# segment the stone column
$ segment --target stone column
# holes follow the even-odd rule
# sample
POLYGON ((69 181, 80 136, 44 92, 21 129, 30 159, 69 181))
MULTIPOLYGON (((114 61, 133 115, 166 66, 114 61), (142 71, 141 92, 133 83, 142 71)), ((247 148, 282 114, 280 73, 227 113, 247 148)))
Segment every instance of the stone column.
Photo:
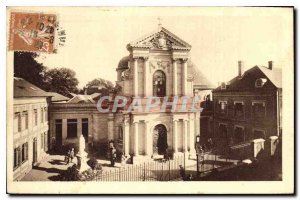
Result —
POLYGON ((264 144, 265 140, 261 138, 257 139, 255 139, 252 141, 252 145, 253 155, 251 155, 255 158, 257 158, 258 155, 260 158, 264 156, 263 153, 264 155, 264 144))
POLYGON ((145 149, 146 147, 145 152, 146 156, 148 156, 152 155, 151 148, 152 146, 151 135, 148 130, 149 128, 149 121, 145 121, 145 127, 144 125, 145 129, 144 131, 145 137, 145 143, 146 145, 145 149))
POLYGON ((174 96, 178 94, 177 91, 177 59, 173 59, 173 94, 174 96))
POLYGON ((129 120, 127 119, 125 119, 123 125, 123 146, 125 157, 126 155, 129 159, 129 151, 130 147, 129 138, 130 127, 129 120))
POLYGON ((135 97, 138 96, 138 58, 134 58, 134 62, 133 73, 133 81, 134 95, 135 97))
POLYGON ((149 68, 148 70, 149 66, 149 62, 148 57, 144 57, 144 96, 146 97, 150 95, 149 90, 149 68))
POLYGON ((190 154, 190 158, 194 158, 195 154, 196 156, 195 143, 195 125, 193 117, 191 120, 190 118, 189 125, 189 140, 190 154))
POLYGON ((109 141, 114 139, 114 117, 112 113, 110 113, 108 117, 108 139, 109 141))
POLYGON ((188 134, 188 122, 185 118, 183 122, 184 137, 184 145, 183 149, 184 153, 187 153, 188 151, 188 136, 187 138, 188 134))
POLYGON ((279 143, 278 138, 278 136, 270 136, 269 140, 270 138, 270 156, 274 156, 279 143))
POLYGON ((67 136, 67 119, 62 119, 62 143, 66 140, 67 136))
POLYGON ((82 119, 81 118, 77 118, 77 138, 79 138, 82 134, 82 119))
POLYGON ((139 135, 138 130, 139 126, 138 128, 138 122, 133 122, 134 126, 134 155, 137 156, 139 155, 139 144, 138 140, 139 142, 138 133, 139 135))
POLYGON ((177 131, 178 127, 177 124, 178 120, 173 120, 173 146, 174 154, 178 153, 178 130, 177 131))
POLYGON ((187 89, 188 91, 187 84, 187 59, 184 59, 183 62, 183 84, 182 82, 183 86, 183 95, 187 95, 187 89))

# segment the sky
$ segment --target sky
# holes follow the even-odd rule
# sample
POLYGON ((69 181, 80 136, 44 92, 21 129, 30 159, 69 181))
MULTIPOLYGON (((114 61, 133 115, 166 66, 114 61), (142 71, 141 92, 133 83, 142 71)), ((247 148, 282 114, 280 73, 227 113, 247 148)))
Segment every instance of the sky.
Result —
POLYGON ((279 8, 250 8, 242 7, 238 8, 230 7, 141 7, 122 8, 118 7, 92 7, 34 8, 29 10, 50 13, 55 13, 59 16, 60 27, 66 31, 66 42, 64 47, 58 47, 58 54, 50 54, 42 53, 37 60, 49 68, 60 67, 66 67, 74 70, 79 81, 79 87, 83 87, 86 83, 95 78, 103 78, 115 82, 117 77, 116 69, 121 58, 130 54, 125 47, 128 43, 149 33, 156 29, 158 25, 158 17, 162 19, 161 22, 164 27, 191 45, 191 59, 208 79, 214 84, 232 79, 238 72, 238 59, 243 61, 245 70, 256 65, 267 65, 268 61, 273 60, 275 67, 283 68, 288 65, 294 65, 290 58, 293 54, 293 31, 292 10, 279 8))

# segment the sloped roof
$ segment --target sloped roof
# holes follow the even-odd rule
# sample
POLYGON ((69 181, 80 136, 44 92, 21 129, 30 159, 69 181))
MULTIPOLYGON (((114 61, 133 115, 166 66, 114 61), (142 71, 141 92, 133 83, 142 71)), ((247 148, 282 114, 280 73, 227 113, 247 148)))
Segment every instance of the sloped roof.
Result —
POLYGON ((68 101, 67 103, 95 103, 95 102, 92 97, 91 95, 77 95, 75 96, 68 101))
POLYGON ((259 89, 268 89, 272 87, 281 88, 282 88, 282 71, 280 68, 276 68, 270 69, 266 67, 262 66, 254 66, 243 73, 242 77, 237 76, 235 77, 226 84, 226 89, 222 90, 221 86, 217 87, 214 91, 225 91, 223 92, 230 91, 239 91, 237 90, 243 91, 257 89, 256 87, 255 89, 255 81, 259 78, 267 78, 268 80, 265 85, 261 88, 259 89))
POLYGON ((51 100, 52 102, 67 101, 71 98, 69 98, 64 96, 58 93, 54 92, 47 92, 52 96, 51 100))
POLYGON ((192 76, 193 78, 193 85, 195 89, 214 89, 215 87, 206 77, 200 70, 193 62, 189 61, 188 64, 188 76, 192 76))
POLYGON ((160 27, 154 31, 139 38, 129 43, 127 46, 128 49, 133 47, 150 49, 153 48, 153 41, 158 33, 164 33, 166 36, 167 41, 170 43, 170 47, 171 49, 190 50, 192 46, 174 34, 170 32, 170 31, 163 27, 160 27))
POLYGON ((47 92, 34 85, 27 81, 22 78, 14 77, 14 98, 27 97, 49 97, 52 95, 47 92))

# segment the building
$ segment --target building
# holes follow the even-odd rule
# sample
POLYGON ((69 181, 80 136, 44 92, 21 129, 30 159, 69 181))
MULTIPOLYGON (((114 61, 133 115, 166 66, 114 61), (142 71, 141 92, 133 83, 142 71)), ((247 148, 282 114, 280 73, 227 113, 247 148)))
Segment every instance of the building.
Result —
POLYGON ((52 95, 44 91, 32 84, 24 80, 25 79, 14 77, 14 89, 13 110, 14 114, 13 121, 13 163, 13 176, 14 180, 19 180, 35 165, 45 156, 48 149, 48 105, 52 95))
POLYGON ((223 83, 213 91, 214 115, 214 136, 217 146, 224 150, 224 146, 232 146, 241 144, 260 138, 267 140, 272 136, 278 136, 281 134, 282 124, 282 86, 281 69, 274 68, 272 60, 269 62, 267 67, 261 66, 255 66, 251 68, 243 73, 243 62, 239 61, 238 64, 238 75, 227 83, 223 83))
MULTIPOLYGON (((200 113, 189 110, 172 112, 169 110, 163 112, 151 110, 151 112, 134 110, 129 112, 121 109, 116 112, 100 113, 96 107, 96 102, 89 101, 89 102, 82 101, 74 103, 70 101, 66 103, 53 103, 50 108, 50 133, 53 140, 58 146, 76 142, 81 134, 85 135, 86 140, 94 149, 102 151, 107 149, 108 141, 113 141, 118 150, 124 153, 128 156, 132 154, 136 157, 153 157, 167 152, 195 154, 195 136, 200 134, 200 113)), ((121 59, 116 70, 117 72, 117 79, 116 83, 119 88, 118 93, 113 95, 122 95, 133 101, 141 96, 143 105, 152 96, 163 98, 167 97, 171 99, 175 96, 179 96, 179 102, 185 96, 189 96, 191 102, 194 97, 194 85, 200 85, 206 90, 210 84, 204 81, 208 79, 199 79, 195 73, 196 67, 190 59, 189 54, 192 46, 163 27, 159 26, 156 30, 151 33, 128 44, 127 48, 130 54, 121 59)))

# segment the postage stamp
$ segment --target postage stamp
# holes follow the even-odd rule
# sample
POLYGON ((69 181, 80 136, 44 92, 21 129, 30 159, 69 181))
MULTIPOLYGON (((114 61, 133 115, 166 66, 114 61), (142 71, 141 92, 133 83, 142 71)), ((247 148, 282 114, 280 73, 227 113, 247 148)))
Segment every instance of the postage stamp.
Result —
POLYGON ((55 29, 58 23, 56 14, 31 13, 19 12, 11 12, 10 20, 9 39, 9 50, 16 51, 44 52, 50 53, 54 52, 55 29))

